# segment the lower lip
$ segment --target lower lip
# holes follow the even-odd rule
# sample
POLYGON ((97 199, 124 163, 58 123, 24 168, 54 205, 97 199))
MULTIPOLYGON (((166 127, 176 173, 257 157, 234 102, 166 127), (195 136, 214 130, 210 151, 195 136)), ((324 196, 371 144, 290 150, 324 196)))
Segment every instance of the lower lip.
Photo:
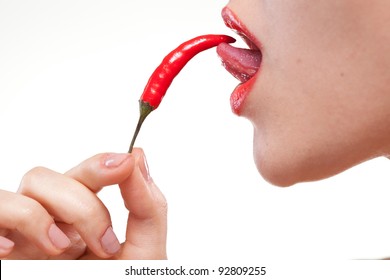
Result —
POLYGON ((246 82, 238 85, 235 89, 231 95, 230 100, 230 102, 233 113, 239 116, 241 115, 244 104, 247 97, 251 91, 254 84, 256 80, 257 75, 256 75, 246 82))

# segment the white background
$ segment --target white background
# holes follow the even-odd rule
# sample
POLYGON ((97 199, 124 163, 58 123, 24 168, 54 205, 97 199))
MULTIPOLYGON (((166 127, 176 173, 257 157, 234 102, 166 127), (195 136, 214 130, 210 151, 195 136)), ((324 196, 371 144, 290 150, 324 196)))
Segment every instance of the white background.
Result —
MULTIPOLYGON (((319 182, 300 184, 290 188, 277 188, 264 181, 257 172, 252 159, 252 129, 249 121, 232 115, 228 97, 238 82, 223 69, 214 49, 199 55, 184 69, 172 85, 159 109, 151 114, 145 123, 136 144, 144 148, 152 176, 166 196, 169 204, 168 254, 171 260, 218 262, 240 260, 258 260, 335 259, 378 258, 390 256, 389 202, 390 172, 390 161, 383 158, 370 161, 332 178, 319 182)), ((104 152, 126 152, 138 117, 138 99, 151 73, 169 51, 187 39, 206 33, 224 33, 232 35, 222 22, 220 12, 226 1, 194 0, 190 1, 168 0, 107 1, 79 0, 56 1, 0 0, 0 188, 16 191, 22 175, 34 166, 40 165, 63 172, 94 154, 104 152)), ((117 235, 123 241, 126 219, 126 213, 117 188, 109 187, 99 195, 110 210, 117 235)))

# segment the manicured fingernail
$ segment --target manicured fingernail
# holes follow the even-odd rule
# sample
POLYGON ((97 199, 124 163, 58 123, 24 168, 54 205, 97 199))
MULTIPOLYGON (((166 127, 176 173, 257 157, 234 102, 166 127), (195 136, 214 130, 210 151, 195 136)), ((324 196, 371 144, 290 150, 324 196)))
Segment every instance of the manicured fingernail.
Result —
POLYGON ((0 236, 0 250, 4 250, 7 251, 11 249, 14 246, 14 242, 2 236, 0 236))
POLYGON ((149 169, 149 168, 145 155, 143 155, 141 160, 139 162, 139 167, 142 174, 146 182, 150 182, 151 180, 149 169))
POLYGON ((129 156, 129 154, 124 154, 110 153, 112 154, 107 154, 106 158, 104 160, 104 165, 109 168, 114 168, 120 166, 129 156))
POLYGON ((119 251, 120 247, 120 243, 115 234, 112 227, 110 227, 112 226, 108 227, 101 239, 101 245, 106 253, 112 255, 119 251))
POLYGON ((49 230, 48 234, 51 241, 54 245, 56 247, 61 250, 65 249, 69 247, 71 242, 70 241, 68 237, 54 224, 52 224, 49 229, 49 230))

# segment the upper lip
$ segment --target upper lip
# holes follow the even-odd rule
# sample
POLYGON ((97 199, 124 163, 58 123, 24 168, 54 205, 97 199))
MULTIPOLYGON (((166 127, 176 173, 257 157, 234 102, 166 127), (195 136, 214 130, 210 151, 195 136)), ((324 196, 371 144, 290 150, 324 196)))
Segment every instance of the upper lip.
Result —
POLYGON ((255 50, 261 50, 260 43, 255 37, 245 26, 237 17, 232 11, 232 10, 227 7, 224 7, 222 11, 222 17, 225 23, 225 25, 234 31, 243 39, 250 49, 255 50))

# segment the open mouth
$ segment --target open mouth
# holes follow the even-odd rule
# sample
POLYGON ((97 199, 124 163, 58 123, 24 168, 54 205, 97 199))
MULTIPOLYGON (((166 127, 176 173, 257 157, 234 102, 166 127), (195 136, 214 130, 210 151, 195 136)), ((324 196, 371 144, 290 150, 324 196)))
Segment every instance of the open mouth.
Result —
POLYGON ((249 48, 250 49, 236 48, 228 44, 222 44, 218 46, 217 51, 218 55, 221 57, 224 67, 236 78, 241 82, 245 82, 252 78, 260 68, 261 60, 262 57, 260 49, 252 35, 233 13, 229 8, 225 7, 222 11, 222 16, 226 25, 233 30, 245 41, 249 48))
POLYGON ((252 34, 248 30, 245 26, 227 6, 222 11, 222 17, 226 25, 238 34, 245 41, 249 48, 247 49, 241 48, 237 48, 225 43, 221 44, 217 47, 217 52, 221 59, 223 65, 229 73, 230 73, 242 83, 238 86, 231 96, 231 103, 233 112, 239 115, 244 100, 249 93, 251 86, 254 82, 254 78, 259 71, 262 58, 262 54, 260 50, 260 45, 252 34))

